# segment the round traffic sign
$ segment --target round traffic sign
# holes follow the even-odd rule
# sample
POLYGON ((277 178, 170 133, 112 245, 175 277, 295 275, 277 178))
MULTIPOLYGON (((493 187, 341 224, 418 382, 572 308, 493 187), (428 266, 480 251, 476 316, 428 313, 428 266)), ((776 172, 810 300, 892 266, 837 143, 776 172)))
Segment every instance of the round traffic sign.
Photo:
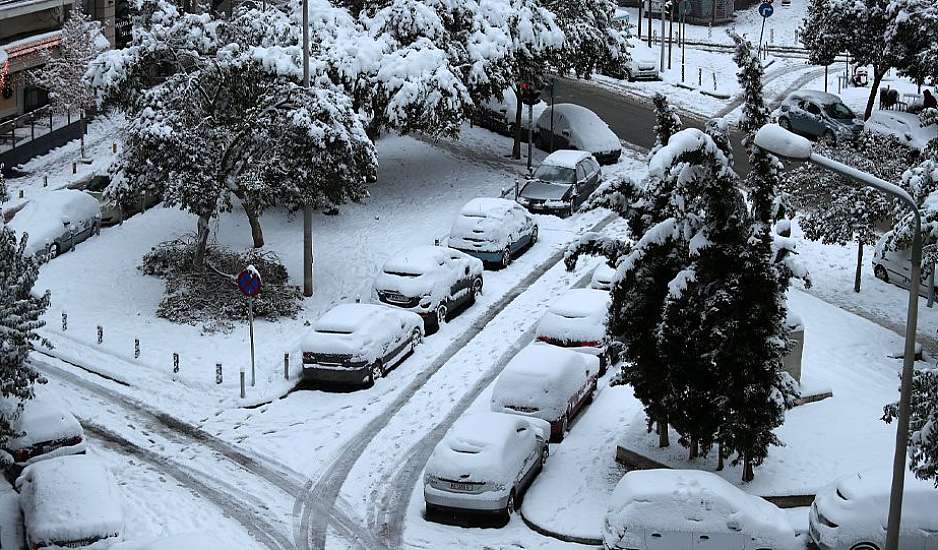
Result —
POLYGON ((759 6, 758 10, 760 14, 763 18, 767 18, 773 15, 774 9, 770 3, 763 3, 759 6))
POLYGON ((246 297, 253 297, 260 293, 262 283, 259 273, 253 267, 252 265, 237 275, 237 283, 240 290, 246 297))

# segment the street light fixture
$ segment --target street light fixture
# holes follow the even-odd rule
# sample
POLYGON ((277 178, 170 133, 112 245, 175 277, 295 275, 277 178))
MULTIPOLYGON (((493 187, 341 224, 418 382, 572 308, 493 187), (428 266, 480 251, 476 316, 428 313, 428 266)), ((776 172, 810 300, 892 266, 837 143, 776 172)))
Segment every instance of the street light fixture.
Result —
POLYGON ((876 177, 813 152, 811 142, 805 138, 794 134, 775 124, 769 124, 762 127, 755 136, 755 145, 784 159, 813 162, 825 169, 850 178, 857 182, 894 196, 911 209, 915 219, 911 255, 911 279, 906 328, 895 452, 887 529, 886 550, 899 550, 899 531, 906 466, 912 381, 915 356, 915 342, 921 269, 921 219, 918 206, 910 195, 900 187, 876 177))

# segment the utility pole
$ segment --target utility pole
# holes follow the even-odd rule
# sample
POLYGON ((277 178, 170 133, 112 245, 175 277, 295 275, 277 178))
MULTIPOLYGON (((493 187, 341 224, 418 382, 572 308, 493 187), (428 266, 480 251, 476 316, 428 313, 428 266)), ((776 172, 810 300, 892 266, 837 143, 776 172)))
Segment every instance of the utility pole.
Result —
POLYGON ((648 0, 648 7, 646 12, 648 17, 647 25, 648 29, 648 46, 651 47, 652 45, 652 0, 648 0))
POLYGON ((660 71, 663 73, 665 70, 665 39, 664 41, 665 33, 666 19, 665 14, 666 2, 662 0, 660 7, 661 30, 660 63, 660 71))
MULTIPOLYGON (((303 220, 304 222, 304 297, 310 297, 313 293, 313 254, 312 231, 312 206, 307 202, 304 206, 303 220)), ((308 89, 310 85, 309 44, 309 11, 308 0, 303 0, 302 4, 303 46, 303 86, 308 89)))
POLYGON ((668 69, 670 70, 672 67, 673 41, 673 34, 674 12, 674 5, 670 0, 668 4, 669 8, 668 44, 668 69))
POLYGON ((637 33, 638 33, 639 41, 641 41, 642 33, 642 21, 644 14, 644 0, 640 0, 639 3, 638 26, 637 33))

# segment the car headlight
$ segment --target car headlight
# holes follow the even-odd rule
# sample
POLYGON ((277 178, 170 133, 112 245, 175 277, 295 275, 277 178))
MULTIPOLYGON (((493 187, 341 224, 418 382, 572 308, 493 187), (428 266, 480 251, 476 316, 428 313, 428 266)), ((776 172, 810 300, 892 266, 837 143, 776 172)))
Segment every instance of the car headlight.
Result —
POLYGON ((529 199, 519 196, 518 198, 517 196, 517 201, 519 204, 526 205, 530 203, 529 199))

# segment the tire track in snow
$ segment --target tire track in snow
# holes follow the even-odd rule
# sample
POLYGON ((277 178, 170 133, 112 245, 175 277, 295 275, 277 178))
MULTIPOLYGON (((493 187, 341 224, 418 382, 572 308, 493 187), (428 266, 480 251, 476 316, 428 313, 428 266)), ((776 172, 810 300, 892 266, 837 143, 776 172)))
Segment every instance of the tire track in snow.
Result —
MULTIPOLYGON (((325 550, 330 518, 323 514, 312 516, 316 503, 328 510, 333 509, 340 496, 339 494, 358 458, 391 420, 410 400, 448 361, 481 333, 485 326, 549 270, 563 259, 564 249, 560 248, 536 267, 471 325, 469 329, 450 343, 441 354, 408 385, 383 412, 372 420, 339 450, 337 456, 303 498, 297 501, 297 508, 300 512, 300 531, 306 534, 302 547, 298 539, 297 546, 310 550, 325 550)), ((609 214, 586 231, 599 231, 618 218, 616 214, 609 214)), ((384 542, 378 541, 380 546, 369 546, 367 550, 385 549, 390 547, 384 542)))
MULTIPOLYGON (((793 66, 787 66, 779 68, 764 74, 762 82, 763 87, 769 83, 788 74, 804 69, 803 65, 797 65, 793 66)), ((744 103, 745 98, 741 92, 728 104, 714 115, 714 118, 720 118, 729 114, 744 103)))
MULTIPOLYGON (((110 404, 121 408, 130 416, 137 416, 145 428, 161 435, 169 440, 183 445, 208 449, 254 478, 277 489, 295 501, 308 493, 313 483, 297 473, 274 461, 251 454, 194 426, 185 423, 165 413, 151 411, 143 404, 134 399, 95 383, 43 360, 37 360, 34 355, 29 359, 37 370, 48 376, 88 392, 110 404)), ((327 509, 316 502, 311 503, 309 513, 327 516, 333 527, 346 540, 366 550, 379 547, 377 541, 371 540, 367 531, 340 509, 351 509, 345 501, 340 499, 327 509)), ((299 541, 296 519, 299 515, 294 507, 294 541, 299 541)), ((54 361, 65 362, 52 357, 54 361)), ((305 546, 295 542, 296 546, 305 546)))

